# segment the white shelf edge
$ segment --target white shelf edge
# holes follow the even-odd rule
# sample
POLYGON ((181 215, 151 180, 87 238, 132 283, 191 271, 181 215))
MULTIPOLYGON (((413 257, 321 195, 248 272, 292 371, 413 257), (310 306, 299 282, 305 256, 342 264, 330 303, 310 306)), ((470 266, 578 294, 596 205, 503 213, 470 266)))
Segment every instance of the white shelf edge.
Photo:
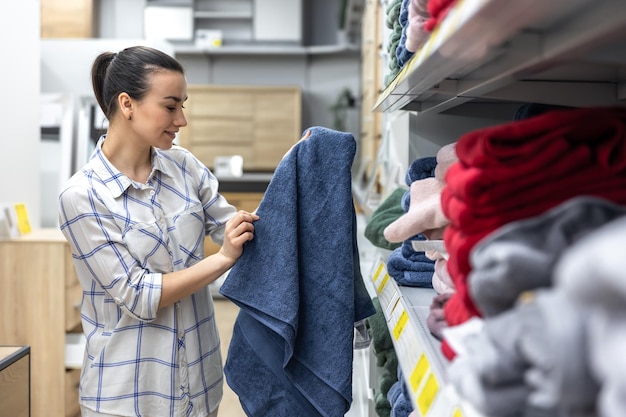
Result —
POLYGON ((426 321, 430 302, 436 293, 432 288, 423 288, 399 286, 386 270, 386 256, 379 254, 378 259, 374 264, 370 276, 375 288, 385 317, 405 383, 411 396, 411 403, 420 416, 429 417, 482 417, 479 413, 457 395, 453 386, 447 383, 447 378, 445 374, 446 362, 440 350, 440 343, 429 332, 426 321))
POLYGON ((253 19, 252 11, 206 11, 198 10, 194 11, 193 15, 195 19, 253 19))

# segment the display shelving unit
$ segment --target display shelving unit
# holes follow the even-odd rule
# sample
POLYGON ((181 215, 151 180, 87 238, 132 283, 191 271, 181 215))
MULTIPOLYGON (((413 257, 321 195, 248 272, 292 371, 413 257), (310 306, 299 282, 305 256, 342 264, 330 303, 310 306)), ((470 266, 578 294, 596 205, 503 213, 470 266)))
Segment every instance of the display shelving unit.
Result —
MULTIPOLYGON (((582 107, 626 104, 626 50, 623 46, 626 39, 626 2, 617 0, 530 0, 515 2, 504 0, 460 0, 431 35, 429 39, 379 96, 372 111, 387 115, 403 111, 409 112, 419 119, 436 115, 491 117, 525 102, 582 107)), ((442 356, 439 343, 430 333, 426 322, 434 293, 432 289, 399 286, 386 272, 386 255, 381 252, 367 278, 373 283, 385 314, 406 385, 412 397, 411 402, 421 417, 472 417, 481 415, 472 406, 458 396, 446 379, 446 368, 449 362, 442 356)), ((372 182, 366 184, 354 183, 355 199, 368 216, 376 209, 373 186, 372 182)), ((380 0, 380 6, 384 11, 388 2, 380 0)))

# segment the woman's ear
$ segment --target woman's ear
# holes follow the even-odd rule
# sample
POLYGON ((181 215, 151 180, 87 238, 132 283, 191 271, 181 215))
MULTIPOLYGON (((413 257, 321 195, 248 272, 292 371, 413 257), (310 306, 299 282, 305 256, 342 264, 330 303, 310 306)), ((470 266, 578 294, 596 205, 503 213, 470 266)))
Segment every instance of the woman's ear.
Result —
POLYGON ((131 97, 125 92, 123 92, 118 95, 118 102, 119 108, 122 113, 127 120, 132 120, 133 105, 133 101, 131 97))

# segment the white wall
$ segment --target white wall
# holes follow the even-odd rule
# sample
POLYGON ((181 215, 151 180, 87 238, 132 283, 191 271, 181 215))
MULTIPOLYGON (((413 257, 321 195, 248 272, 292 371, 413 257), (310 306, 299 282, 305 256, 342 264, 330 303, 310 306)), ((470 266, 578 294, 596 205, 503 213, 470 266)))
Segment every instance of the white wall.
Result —
POLYGON ((21 0, 3 5, 3 10, 0 14, 0 37, 3 41, 0 47, 0 51, 3 57, 0 72, 0 87, 3 97, 0 101, 0 126, 2 126, 0 161, 0 202, 24 202, 27 207, 32 228, 39 227, 40 211, 39 156, 40 152, 39 113, 40 75, 40 0, 21 0))
POLYGON ((41 93, 74 94, 78 96, 93 96, 90 74, 92 62, 101 52, 110 51, 116 52, 127 47, 137 45, 148 45, 153 46, 173 56, 174 52, 173 46, 169 43, 164 41, 147 41, 143 39, 45 39, 41 40, 39 50, 41 61, 41 93))

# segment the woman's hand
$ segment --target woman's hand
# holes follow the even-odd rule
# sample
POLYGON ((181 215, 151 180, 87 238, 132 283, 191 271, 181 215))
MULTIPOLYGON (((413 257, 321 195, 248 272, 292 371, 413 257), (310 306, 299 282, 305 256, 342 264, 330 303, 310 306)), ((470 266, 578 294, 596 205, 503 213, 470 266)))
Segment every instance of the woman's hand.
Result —
POLYGON ((296 145, 302 141, 307 139, 311 134, 311 131, 309 130, 308 129, 298 142, 291 147, 285 154, 283 157, 283 159, 287 156, 296 145))
POLYGON ((233 265, 243 252, 243 247, 244 243, 253 239, 254 235, 254 227, 253 223, 259 219, 258 215, 241 210, 239 210, 226 224, 223 244, 219 251, 220 254, 228 259, 233 265))

